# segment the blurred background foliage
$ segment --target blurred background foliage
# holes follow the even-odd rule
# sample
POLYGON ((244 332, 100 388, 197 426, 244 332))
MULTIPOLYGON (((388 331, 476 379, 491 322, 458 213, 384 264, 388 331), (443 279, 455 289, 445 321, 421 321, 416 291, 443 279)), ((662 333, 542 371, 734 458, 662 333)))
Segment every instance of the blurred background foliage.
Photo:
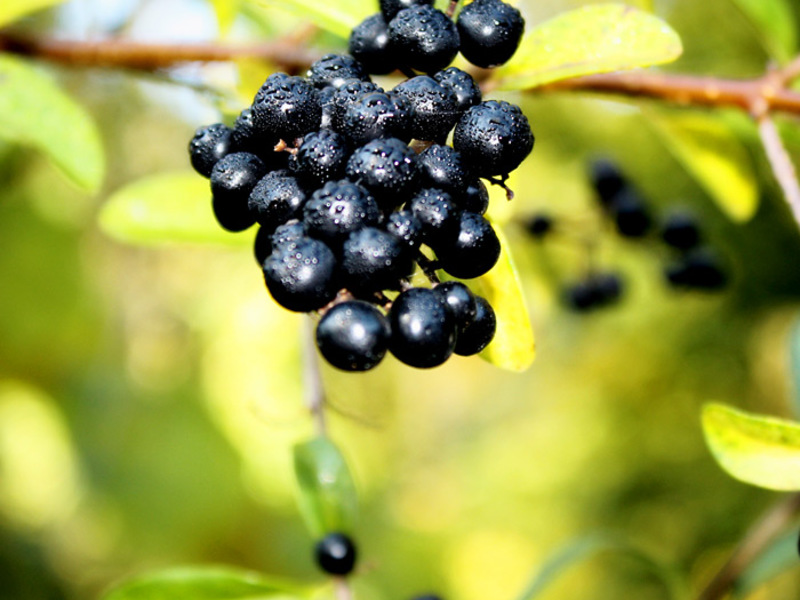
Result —
MULTIPOLYGON (((538 360, 523 374, 504 372, 476 358, 457 358, 432 371, 415 371, 390 358, 367 375, 349 375, 323 367, 333 437, 352 463, 362 512, 355 532, 363 560, 355 585, 364 599, 399 600, 429 589, 451 600, 512 599, 546 557, 571 539, 599 531, 613 531, 684 574, 694 590, 709 579, 757 515, 778 496, 731 480, 716 466, 702 441, 698 407, 710 399, 765 413, 793 416, 788 350, 800 292, 800 238, 747 120, 723 110, 717 115, 741 141, 759 202, 752 219, 732 221, 676 158, 652 123, 675 113, 652 103, 565 94, 505 94, 527 112, 537 138, 535 151, 511 181, 517 198, 503 209, 537 337, 538 360), (682 293, 667 288, 662 272, 667 256, 659 245, 619 240, 599 216, 586 176, 587 161, 598 154, 616 159, 658 214, 676 206, 690 207, 728 261, 734 282, 723 294, 682 293), (585 238, 596 241, 596 263, 623 273, 626 287, 622 304, 590 315, 571 314, 559 304, 560 286, 582 274, 585 238), (534 242, 519 223, 538 210, 552 215, 566 233, 546 242, 534 242)), ((102 141, 106 175, 96 192, 79 188, 41 154, 23 145, 0 141, 0 578, 0 599, 92 598, 118 578, 150 568, 191 563, 225 563, 320 582, 296 505, 290 446, 312 432, 302 404, 300 335, 304 318, 277 308, 268 296, 247 242, 228 245, 128 245, 112 239, 98 227, 98 212, 111 193, 141 177, 188 169, 187 144, 195 128, 239 111, 275 66, 244 60, 237 64, 190 65, 159 74, 37 65, 92 114, 102 141)), ((14 23, 16 30, 40 36, 95 40, 109 35, 154 42, 269 39, 306 27, 303 18, 277 1, 224 14, 234 4, 196 0, 72 0, 14 23), (221 32, 216 14, 230 21, 221 32)), ((736 77, 756 76, 770 59, 756 29, 732 0, 631 2, 660 16, 680 33, 686 52, 668 71, 736 77)), ((576 566, 544 593, 541 598, 664 598, 658 582, 633 560, 605 554, 576 566)), ((530 25, 589 2, 574 0, 518 1, 530 25)), ((752 598, 797 598, 800 578, 794 568, 753 593, 752 598)), ((320 49, 343 50, 344 40, 321 32, 310 41, 320 49)), ((796 121, 783 119, 790 150, 800 151, 796 121)))

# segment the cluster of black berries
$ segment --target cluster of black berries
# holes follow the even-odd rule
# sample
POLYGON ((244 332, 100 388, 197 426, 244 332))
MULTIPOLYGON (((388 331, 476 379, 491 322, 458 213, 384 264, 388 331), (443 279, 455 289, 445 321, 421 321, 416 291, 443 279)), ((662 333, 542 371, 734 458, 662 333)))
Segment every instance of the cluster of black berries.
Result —
POLYGON ((381 12, 355 28, 349 43, 354 56, 329 54, 312 64, 305 78, 278 73, 269 76, 231 128, 219 123, 198 129, 189 147, 192 164, 199 173, 210 178, 213 211, 221 227, 234 232, 259 224, 254 250, 273 298, 290 311, 322 313, 316 334, 319 351, 333 366, 350 371, 368 370, 378 364, 388 350, 406 364, 424 369, 442 364, 452 353, 471 356, 486 347, 495 333, 495 315, 489 303, 458 282, 438 283, 437 269, 457 279, 472 279, 489 271, 499 258, 501 243, 484 215, 490 198, 481 178, 503 186, 507 176, 530 154, 535 140, 521 108, 504 101, 483 100, 479 86, 466 71, 446 66, 460 49, 475 64, 489 66, 506 61, 518 46, 524 23, 518 11, 499 0, 475 0, 461 10, 455 23, 429 1, 380 0, 381 12), (371 81, 370 74, 383 73, 400 67, 409 77, 387 92, 371 81), (435 287, 412 289, 408 280, 419 264, 435 287))

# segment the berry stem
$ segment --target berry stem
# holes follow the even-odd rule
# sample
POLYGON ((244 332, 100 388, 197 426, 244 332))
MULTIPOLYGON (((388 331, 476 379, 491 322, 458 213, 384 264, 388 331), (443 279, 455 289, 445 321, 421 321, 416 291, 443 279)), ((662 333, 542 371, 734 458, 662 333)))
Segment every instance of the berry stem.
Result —
POLYGON ((502 188, 506 191, 506 196, 508 201, 513 200, 515 196, 513 191, 505 183, 508 177, 507 173, 500 178, 489 177, 485 179, 493 185, 498 186, 502 188))
POLYGON ((315 334, 314 322, 310 319, 306 319, 304 324, 305 328, 303 339, 303 378, 305 394, 305 403, 312 417, 317 435, 327 437, 327 425, 324 410, 326 401, 323 383, 319 366, 319 360, 316 353, 315 334))
POLYGON ((351 587, 347 579, 343 577, 333 577, 333 582, 336 600, 354 600, 354 595, 351 587))
POLYGON ((452 18, 455 13, 456 10, 459 3, 459 0, 451 0, 448 7, 446 11, 446 15, 450 18, 452 18))
POLYGON ((416 261, 433 286, 439 284, 440 280, 436 271, 438 265, 436 261, 430 259, 421 252, 418 253, 416 261))

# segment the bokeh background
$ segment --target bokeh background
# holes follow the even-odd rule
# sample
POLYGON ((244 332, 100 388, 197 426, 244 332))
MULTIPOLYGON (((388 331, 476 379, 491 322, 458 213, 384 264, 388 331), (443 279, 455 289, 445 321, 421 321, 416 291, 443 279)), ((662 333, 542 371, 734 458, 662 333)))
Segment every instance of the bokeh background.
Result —
MULTIPOLYGON (((402 600, 429 589, 449 600, 512 599, 551 553, 572 540, 600 530, 622 536, 682 574, 695 591, 714 574, 752 522, 778 495, 737 483, 717 468, 704 444, 698 416, 701 404, 713 399, 758 412, 792 417, 794 398, 789 352, 800 293, 800 238, 746 118, 723 110, 718 115, 743 140, 761 203, 751 221, 737 224, 726 217, 648 125, 653 103, 556 93, 503 96, 522 105, 536 132, 536 149, 512 180, 518 197, 502 209, 536 334, 538 359, 524 374, 503 371, 477 358, 455 358, 433 371, 412 370, 389 357, 371 373, 350 376, 323 366, 332 436, 351 463, 362 509, 356 535, 362 558, 356 585, 361 599, 402 600), (622 241, 600 216, 586 176, 587 161, 600 154, 618 161, 658 216, 676 205, 693 209, 730 270, 731 286, 719 294, 678 292, 665 284, 666 251, 654 241, 622 241), (587 315, 566 311, 559 299, 563 285, 584 272, 586 239, 595 243, 594 262, 625 277, 625 293, 619 305, 587 315), (521 223, 536 211, 551 214, 563 232, 540 242, 529 237, 521 223)), ((248 63, 195 65, 157 74, 40 65, 94 116, 102 135, 108 170, 99 193, 83 193, 37 152, 0 141, 0 599, 92 599, 121 577, 155 568, 198 563, 228 564, 321 583, 295 500, 290 447, 313 432, 302 402, 301 336, 305 319, 273 304, 251 255, 249 238, 232 245, 128 245, 110 237, 98 226, 98 214, 109 195, 140 177, 188 169, 187 143, 196 127, 228 117, 245 106, 238 90, 253 91, 275 66, 248 63)), ((16 30, 40 36, 91 40, 111 35, 151 42, 210 41, 221 37, 212 6, 203 0, 72 0, 15 24, 16 30)), ((685 55, 664 70, 732 77, 758 76, 770 60, 754 29, 730 0, 657 0, 649 7, 679 31, 685 55)), ((633 560, 610 555, 593 558, 567 571, 542 598, 664 598, 658 582, 633 560)), ((268 40, 307 25, 277 1, 241 11, 226 37, 229 41, 268 40)), ((590 1, 519 1, 529 26, 590 1)), ((752 598, 797 598, 800 572, 794 568, 755 593, 752 598)), ((343 50, 344 40, 319 32, 309 42, 321 50, 343 50)), ((783 120, 790 150, 800 150, 798 123, 783 120)))

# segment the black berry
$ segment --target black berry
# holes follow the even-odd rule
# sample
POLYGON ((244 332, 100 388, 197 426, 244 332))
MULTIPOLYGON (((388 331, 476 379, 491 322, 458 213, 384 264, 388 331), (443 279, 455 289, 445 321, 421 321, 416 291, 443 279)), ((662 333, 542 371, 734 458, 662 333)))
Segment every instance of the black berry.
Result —
POLYGON ((615 162, 604 158, 597 158, 590 163, 589 175, 591 184, 597 193, 598 198, 602 204, 607 205, 625 188, 628 186, 628 181, 615 162))
POLYGON ((273 248, 272 241, 272 231, 267 228, 260 227, 256 235, 254 242, 254 254, 257 262, 260 266, 272 252, 273 248))
POLYGON ((283 73, 275 73, 269 77, 256 94, 252 107, 252 119, 257 130, 265 135, 275 135, 288 143, 308 132, 318 130, 322 115, 321 105, 317 92, 312 84, 300 77, 287 75, 283 73))
POLYGON ((413 288, 403 292, 394 300, 390 313, 390 323, 391 333, 390 350, 394 356, 407 365, 419 368, 432 368, 445 362, 454 350, 456 338, 456 328, 454 316, 432 289, 424 288, 413 288))
POLYGON ((209 178, 215 164, 229 153, 232 146, 231 129, 221 123, 210 125, 198 128, 189 144, 190 161, 194 169, 201 175, 209 178))
POLYGON ((644 202, 635 190, 629 186, 625 186, 613 199, 608 208, 611 214, 619 234, 625 237, 636 238, 646 235, 651 228, 652 222, 650 215, 644 202))
POLYGON ((460 209, 478 214, 484 214, 488 208, 490 199, 488 191, 484 183, 479 179, 473 179, 467 186, 464 192, 455 196, 454 199, 460 209))
POLYGON ((471 324, 475 318, 477 313, 476 301, 474 296, 467 286, 460 282, 454 281, 449 281, 438 284, 433 290, 437 293, 448 308, 454 314, 458 334, 471 324))
POLYGON ((275 247, 272 254, 264 261, 263 266, 266 286, 273 297, 280 305, 292 311, 305 312, 318 309, 324 306, 334 298, 339 288, 337 275, 336 260, 332 251, 321 241, 305 237, 293 243, 275 247))
POLYGON ((315 544, 315 556, 316 562, 320 569, 327 573, 334 575, 347 575, 352 571, 355 565, 357 554, 355 546, 352 540, 347 536, 341 533, 330 533, 315 544))
POLYGON ((330 364, 345 371, 363 371, 371 369, 381 361, 387 351, 390 335, 388 319, 374 305, 361 301, 347 301, 336 305, 326 312, 316 328, 316 341, 319 351, 330 364))
POLYGON ((666 217, 661 228, 661 236, 663 241, 668 245, 679 250, 688 250, 698 245, 701 240, 701 234, 695 217, 691 213, 680 211, 682 212, 673 212, 666 217))
POLYGON ((391 73, 395 68, 393 55, 390 50, 387 23, 381 12, 368 17, 353 29, 349 38, 348 49, 350 54, 363 65, 364 69, 369 73, 378 75, 391 73))
POLYGON ((417 187, 418 181, 417 155, 408 145, 401 140, 393 138, 375 140, 355 150, 348 161, 346 168, 347 178, 360 183, 372 193, 382 208, 393 208, 400 204, 417 187))
POLYGON ((341 178, 344 174, 346 162, 349 157, 348 147, 344 137, 334 131, 324 129, 318 132, 313 132, 306 135, 290 162, 291 167, 295 174, 307 187, 316 188, 328 181, 341 178))
POLYGON ((411 139, 411 119, 412 111, 410 106, 405 98, 381 92, 371 92, 362 95, 346 107, 342 115, 339 131, 346 135, 353 146, 359 146, 377 138, 387 138, 392 137, 407 141, 411 139))
POLYGON ((303 221, 295 220, 291 220, 284 224, 277 227, 272 235, 270 239, 273 249, 282 248, 294 245, 299 241, 307 237, 303 221))
POLYGON ((263 226, 273 231, 279 226, 291 219, 298 217, 306 200, 306 196, 297 179, 284 170, 270 172, 258 182, 249 195, 248 204, 249 209, 254 219, 263 226))
POLYGON ((405 98, 411 107, 410 132, 411 137, 419 140, 444 141, 448 133, 453 127, 459 116, 456 106, 456 97, 452 90, 441 85, 431 77, 424 75, 411 78, 394 87, 393 92, 397 95, 405 98))
POLYGON ((263 162, 255 155, 243 152, 228 155, 216 163, 212 170, 210 180, 213 199, 213 208, 215 216, 222 227, 230 231, 242 231, 255 223, 255 217, 250 214, 248 207, 248 197, 257 183, 266 173, 266 168, 263 162))
POLYGON ((467 279, 477 277, 486 273, 494 266, 499 258, 501 249, 499 240, 490 223, 481 215, 464 211, 460 215, 457 233, 455 239, 451 244, 434 247, 442 269, 452 276, 462 279, 467 279))
MULTIPOLYGON (((363 95, 372 92, 383 92, 383 89, 376 84, 370 81, 348 80, 339 88, 335 90, 331 98, 331 127, 346 136, 349 135, 345 128, 343 119, 346 109, 363 95)), ((325 88, 326 91, 331 88, 325 88)))
POLYGON ((341 262, 341 271, 349 289, 359 292, 369 293, 389 289, 396 289, 400 279, 408 276, 412 273, 414 264, 406 244, 386 231, 372 227, 368 227, 352 232, 344 243, 341 262))
POLYGON ((387 22, 394 18, 400 10, 417 5, 432 5, 434 0, 379 0, 380 9, 387 22))
POLYGON ((327 86, 332 86, 338 89, 348 79, 368 80, 368 76, 363 67, 357 60, 348 55, 328 54, 313 63, 307 73, 307 77, 308 81, 318 88, 323 88, 327 86))
POLYGON ((458 332, 456 344, 454 352, 461 356, 470 356, 479 353, 492 341, 496 332, 496 315, 488 301, 480 296, 475 296, 476 313, 471 323, 458 332))
POLYGON ((333 182, 329 182, 313 193, 303 210, 305 227, 310 236, 323 240, 333 249, 339 248, 352 231, 365 227, 378 225, 382 215, 376 202, 366 189, 347 180, 333 182))
POLYGON ((489 68, 501 65, 511 58, 520 43, 525 23, 519 11, 515 8, 499 0, 474 0, 461 10, 456 22, 461 44, 460 50, 465 59, 478 67, 489 68))
POLYGON ((449 194, 434 188, 426 188, 421 190, 408 202, 407 207, 422 224, 422 240, 428 245, 436 248, 450 245, 457 235, 459 224, 459 212, 449 194))
POLYGON ((544 214, 535 214, 526 221, 525 226, 530 235, 536 239, 540 239, 546 236, 552 230, 553 224, 552 218, 548 215, 544 214))
POLYGON ((482 93, 479 87, 470 74, 456 67, 450 67, 434 74, 434 79, 445 87, 449 88, 455 93, 457 109, 462 114, 472 106, 480 104, 482 100, 482 93))
POLYGON ((432 73, 440 70, 450 64, 459 51, 459 39, 455 24, 442 12, 428 5, 417 5, 399 11, 395 17, 390 20, 388 26, 391 48, 399 64, 427 73, 432 73))
POLYGON ((678 287, 712 291, 724 288, 727 283, 727 277, 719 259, 713 252, 706 248, 701 247, 693 249, 682 256, 679 261, 669 266, 666 271, 666 277, 671 285, 678 287))
POLYGON ((460 153, 451 147, 445 145, 433 144, 417 156, 422 187, 431 187, 440 189, 454 196, 464 193, 470 181, 469 173, 462 161, 460 153))
POLYGON ((423 225, 411 210, 400 210, 389 215, 385 227, 387 232, 401 240, 409 250, 415 250, 421 242, 423 233, 423 225))

